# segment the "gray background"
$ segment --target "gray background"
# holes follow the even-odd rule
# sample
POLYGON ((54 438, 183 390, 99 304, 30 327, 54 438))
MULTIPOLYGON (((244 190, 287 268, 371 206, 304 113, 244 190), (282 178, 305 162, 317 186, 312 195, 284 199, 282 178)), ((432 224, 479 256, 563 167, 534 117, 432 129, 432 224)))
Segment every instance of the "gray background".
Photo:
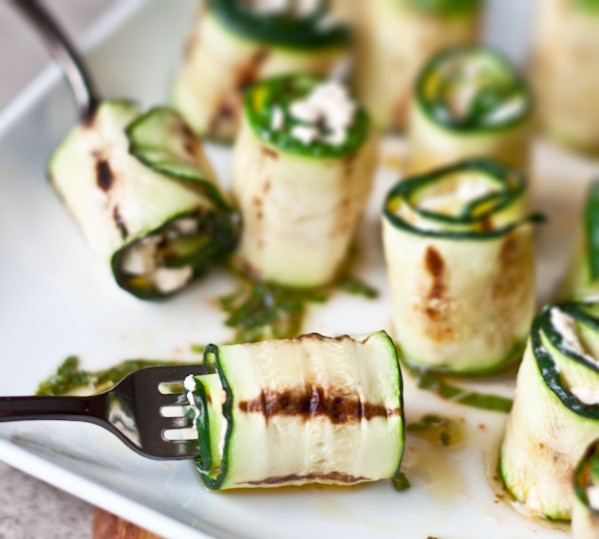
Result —
MULTIPOLYGON (((0 539, 90 539, 92 535, 91 528, 92 509, 89 505, 0 462, 0 539)), ((6 106, 41 70, 50 60, 41 42, 6 0, 0 0, 0 109, 6 106)), ((116 0, 45 0, 45 4, 49 7, 72 37, 76 40, 103 10, 111 6, 116 0)))

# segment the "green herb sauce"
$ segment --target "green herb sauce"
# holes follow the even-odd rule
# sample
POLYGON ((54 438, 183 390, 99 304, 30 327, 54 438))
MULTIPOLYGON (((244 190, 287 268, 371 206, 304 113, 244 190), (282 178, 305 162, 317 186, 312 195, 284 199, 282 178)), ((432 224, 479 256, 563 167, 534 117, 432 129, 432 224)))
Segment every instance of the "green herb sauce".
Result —
POLYGON ((63 396, 78 390, 83 390, 90 394, 100 393, 110 389, 128 375, 146 367, 157 366, 167 366, 180 365, 182 362, 166 361, 134 360, 129 360, 108 369, 94 372, 81 370, 79 358, 75 356, 69 356, 59 367, 57 372, 39 385, 36 395, 63 396))
POLYGON ((310 289, 297 289, 285 287, 272 283, 252 281, 232 268, 232 272, 240 279, 240 286, 235 292, 220 299, 221 308, 227 314, 226 325, 236 332, 232 343, 239 344, 293 338, 301 334, 304 317, 309 304, 324 304, 338 290, 369 299, 376 299, 379 295, 377 290, 352 276, 352 269, 358 254, 358 248, 354 245, 335 282, 327 286, 310 289))
POLYGON ((448 447, 457 444, 463 440, 463 431, 459 422, 453 419, 442 417, 437 415, 427 414, 421 418, 418 422, 408 425, 407 431, 418 435, 433 444, 448 447))
POLYGON ((408 490, 411 486, 411 485, 405 474, 399 471, 393 479, 392 478, 392 483, 395 490, 401 492, 408 490))
POLYGON ((481 10, 482 4, 482 0, 401 0, 408 4, 413 9, 428 14, 440 16, 452 16, 473 14, 481 10))
POLYGON ((468 406, 480 409, 505 413, 509 413, 513 404, 512 400, 500 396, 485 394, 474 392, 448 384, 444 380, 444 375, 424 372, 408 367, 408 371, 416 380, 419 388, 433 392, 445 399, 450 400, 468 406))

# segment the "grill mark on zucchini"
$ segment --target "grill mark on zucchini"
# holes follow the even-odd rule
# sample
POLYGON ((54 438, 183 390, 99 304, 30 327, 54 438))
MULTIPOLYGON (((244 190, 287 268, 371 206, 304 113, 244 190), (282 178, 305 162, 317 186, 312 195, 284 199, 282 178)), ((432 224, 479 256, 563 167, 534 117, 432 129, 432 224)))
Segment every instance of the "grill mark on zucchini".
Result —
POLYGON ((97 184, 99 188, 105 192, 109 191, 114 183, 115 178, 112 170, 108 161, 104 159, 99 159, 96 163, 96 168, 97 184))
POLYGON ((315 474, 315 473, 303 475, 291 474, 291 475, 276 477, 270 477, 260 481, 250 481, 246 484, 257 486, 266 484, 270 485, 283 484, 291 482, 304 481, 332 481, 340 483, 350 484, 360 482, 370 481, 370 479, 363 477, 356 477, 348 474, 337 472, 332 472, 327 474, 315 474))
POLYGON ((370 420, 379 417, 389 418, 400 413, 399 408, 389 409, 382 405, 363 402, 358 398, 332 394, 324 387, 312 386, 304 391, 294 390, 286 390, 281 392, 273 391, 262 391, 259 397, 251 401, 241 401, 238 406, 243 413, 262 413, 268 422, 274 416, 303 416, 306 421, 315 416, 327 416, 333 424, 342 424, 352 421, 370 420))
POLYGON ((279 154, 275 151, 270 148, 263 146, 262 149, 263 154, 267 157, 275 160, 279 158, 279 154))
POLYGON ((428 296, 429 299, 442 299, 445 292, 444 274, 445 272, 445 263, 441 255, 433 246, 429 246, 426 252, 425 263, 427 270, 433 279, 433 283, 428 296))
POLYGON ((119 207, 115 205, 113 213, 113 218, 116 225, 120 233, 123 240, 126 240, 129 234, 127 227, 119 211, 119 207))

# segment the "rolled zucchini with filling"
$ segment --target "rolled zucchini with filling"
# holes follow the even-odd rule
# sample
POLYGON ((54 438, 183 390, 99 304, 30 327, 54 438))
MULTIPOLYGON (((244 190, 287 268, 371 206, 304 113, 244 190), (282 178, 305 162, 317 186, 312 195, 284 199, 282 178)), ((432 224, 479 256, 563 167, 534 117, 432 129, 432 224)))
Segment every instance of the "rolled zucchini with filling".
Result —
POLYGON ((394 336, 404 362, 416 369, 462 374, 476 375, 498 370, 521 357, 534 313, 535 275, 531 221, 535 216, 525 216, 525 179, 517 172, 493 161, 471 160, 424 175, 410 178, 397 184, 386 198, 383 220, 384 245, 393 304, 394 336))
POLYGON ((217 374, 188 378, 185 384, 191 404, 195 410, 200 452, 196 465, 206 486, 213 490, 299 486, 311 483, 349 485, 394 477, 399 469, 404 449, 404 428, 401 373, 393 343, 384 331, 355 337, 329 338, 314 334, 293 339, 242 345, 208 346, 205 352, 205 362, 216 363, 217 374))
POLYGON ((103 101, 89 122, 75 127, 57 149, 51 159, 49 169, 51 180, 94 250, 109 263, 118 285, 138 298, 150 300, 164 298, 181 290, 194 279, 203 275, 215 264, 223 260, 235 247, 238 237, 238 217, 222 194, 212 168, 204 155, 201 141, 174 111, 164 108, 156 108, 143 115, 133 103, 121 101, 103 101))
POLYGON ((377 125, 383 130, 406 130, 414 83, 418 74, 431 55, 448 47, 477 42, 482 0, 367 0, 361 7, 361 23, 357 41, 357 58, 355 80, 357 92, 377 125))
POLYGON ((572 517, 572 533, 573 539, 596 539, 599 535, 599 440, 590 446, 577 467, 574 478, 574 497, 572 517))
POLYGON ((599 93, 599 0, 545 0, 541 3, 536 45, 534 75, 538 97, 540 123, 547 134, 562 143, 581 151, 595 154, 599 152, 599 109, 596 105, 596 100, 599 93))
POLYGON ((378 159, 378 139, 365 112, 340 84, 311 76, 302 75, 269 79, 255 85, 246 92, 242 128, 234 149, 233 192, 243 217, 244 225, 238 257, 239 266, 251 277, 297 288, 312 287, 328 284, 336 278, 346 258, 359 220, 370 193, 378 159))
POLYGON ((577 244, 564 287, 564 298, 582 299, 599 294, 599 179, 590 185, 583 211, 582 224, 577 244))
POLYGON ((419 77, 411 107, 410 125, 408 134, 410 151, 409 167, 410 173, 417 174, 455 163, 468 157, 484 157, 493 159, 523 171, 528 169, 531 140, 532 114, 532 95, 529 87, 506 58, 490 48, 479 46, 453 48, 442 52, 431 59, 419 77))
POLYGON ((599 338, 599 303, 566 303, 544 308, 534 321, 527 350, 518 375, 514 404, 509 418, 500 456, 500 470, 504 483, 515 498, 534 513, 555 520, 570 520, 572 513, 572 480, 575 469, 586 448, 599 437, 599 338))
POLYGON ((175 81, 172 98, 174 106, 198 133, 223 142, 231 142, 237 133, 242 105, 244 90, 253 83, 268 77, 294 73, 329 74, 348 56, 351 40, 349 29, 337 20, 325 0, 207 0, 200 14, 181 67, 175 81))

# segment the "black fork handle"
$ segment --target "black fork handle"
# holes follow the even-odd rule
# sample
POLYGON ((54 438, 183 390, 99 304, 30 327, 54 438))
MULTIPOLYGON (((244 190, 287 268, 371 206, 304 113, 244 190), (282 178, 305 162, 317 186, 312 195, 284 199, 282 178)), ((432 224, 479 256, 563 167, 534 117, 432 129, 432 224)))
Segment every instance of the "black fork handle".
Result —
POLYGON ((99 97, 91 78, 88 74, 83 62, 67 37, 52 17, 37 0, 12 0, 13 5, 32 23, 46 42, 49 51, 61 65, 63 72, 71 87, 75 97, 79 111, 81 121, 85 122, 90 120, 99 101, 99 97))
POLYGON ((50 396, 28 397, 0 397, 0 422, 40 420, 66 420, 90 422, 104 425, 106 421, 106 399, 101 395, 86 397, 62 397, 50 396))

